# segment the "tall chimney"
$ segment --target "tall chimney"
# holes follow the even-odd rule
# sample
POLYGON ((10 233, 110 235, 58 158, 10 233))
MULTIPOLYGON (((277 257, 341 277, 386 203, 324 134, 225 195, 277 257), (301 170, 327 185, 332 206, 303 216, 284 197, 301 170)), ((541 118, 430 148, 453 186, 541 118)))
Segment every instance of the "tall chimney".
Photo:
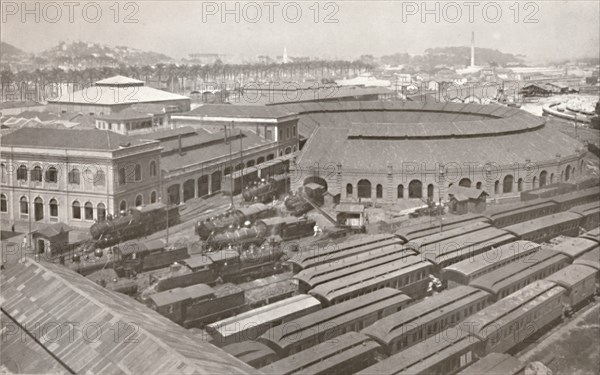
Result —
POLYGON ((475 47, 474 45, 475 41, 475 37, 474 32, 472 32, 471 49, 471 67, 474 67, 475 65, 475 47))

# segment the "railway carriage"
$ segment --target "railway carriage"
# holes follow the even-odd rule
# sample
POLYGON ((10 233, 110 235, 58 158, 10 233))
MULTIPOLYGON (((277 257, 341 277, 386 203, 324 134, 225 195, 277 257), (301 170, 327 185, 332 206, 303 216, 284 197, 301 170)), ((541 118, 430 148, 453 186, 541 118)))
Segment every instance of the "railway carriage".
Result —
POLYGON ((300 352, 316 345, 333 339, 349 331, 358 331, 363 328, 386 316, 405 308, 413 300, 399 291, 389 288, 384 288, 339 304, 322 309, 289 322, 272 328, 263 334, 258 340, 273 349, 282 358, 300 352))
POLYGON ((575 260, 573 264, 585 265, 594 269, 596 269, 597 273, 597 277, 600 277, 600 247, 596 247, 596 248, 582 255, 575 260))
POLYGON ((406 258, 365 270, 333 280, 319 285, 308 292, 317 298, 326 306, 332 305, 349 300, 384 287, 389 287, 398 289, 415 299, 421 298, 426 295, 429 284, 429 276, 433 268, 431 263, 422 259, 419 255, 413 255, 406 258))
POLYGON ((251 366, 255 368, 266 366, 278 360, 279 359, 276 353, 271 349, 265 345, 255 341, 243 341, 245 342, 233 343, 222 347, 223 350, 251 366))
POLYGON ((541 249, 541 245, 528 241, 516 241, 498 247, 476 255, 473 257, 448 266, 443 269, 441 273, 442 281, 450 288, 460 285, 468 285, 471 281, 508 264, 518 262, 525 262, 534 253, 541 249))
POLYGON ((387 355, 392 355, 408 348, 430 337, 440 333, 446 328, 457 324, 472 314, 486 307, 489 302, 489 294, 481 290, 466 286, 460 286, 453 289, 444 291, 417 303, 413 304, 402 310, 386 317, 361 331, 381 344, 387 355))
POLYGON ((436 242, 431 242, 425 246, 421 246, 416 250, 421 254, 423 258, 428 260, 436 266, 436 273, 440 273, 443 268, 447 266, 472 257, 489 250, 493 247, 501 246, 515 240, 515 236, 501 229, 490 227, 454 237, 450 239, 446 239, 436 242))
POLYGON ((406 249, 401 244, 395 244, 376 249, 350 257, 345 258, 329 263, 324 264, 306 269, 295 275, 301 292, 307 292, 319 285, 351 275, 364 270, 375 268, 388 263, 398 261, 417 254, 414 250, 406 249))
POLYGON ((580 257, 586 253, 596 248, 600 247, 600 244, 592 240, 582 237, 565 237, 560 239, 560 241, 544 246, 552 250, 563 254, 569 257, 572 261, 580 257))
POLYGON ((488 222, 475 222, 464 226, 440 232, 436 232, 410 241, 406 243, 406 247, 419 251, 420 248, 426 248, 435 244, 445 241, 451 242, 457 238, 473 232, 477 232, 489 228, 493 228, 488 222))
POLYGON ((472 224, 480 222, 489 223, 489 219, 482 215, 469 213, 464 215, 446 217, 442 217, 441 221, 435 220, 425 223, 413 225, 409 225, 402 227, 395 232, 397 236, 407 242, 437 233, 444 232, 454 229, 468 226, 472 224))
POLYGON ((359 239, 338 243, 332 241, 316 248, 299 253, 288 261, 292 266, 294 274, 304 269, 335 261, 386 246, 393 244, 400 244, 404 242, 391 234, 378 234, 363 237, 359 239))
POLYGON ((589 188, 553 197, 554 198, 550 199, 558 204, 558 211, 566 211, 576 206, 578 206, 593 202, 598 202, 600 199, 600 186, 595 186, 589 188))
POLYGON ((485 215, 495 227, 500 228, 527 221, 544 216, 550 215, 558 212, 559 206, 556 202, 545 200, 537 200, 524 203, 520 203, 508 206, 509 207, 502 205, 485 211, 485 215))
POLYGON ((116 272, 119 277, 125 277, 138 273, 165 267, 170 265, 175 262, 180 261, 189 257, 188 251, 187 247, 180 247, 168 246, 166 242, 161 239, 153 240, 130 242, 112 247, 113 257, 113 266, 116 272))
POLYGON ((569 312, 580 307, 596 294, 597 290, 596 285, 596 280, 597 270, 586 265, 572 264, 547 277, 546 280, 550 281, 565 288, 565 292, 562 296, 562 302, 565 309, 569 312))
POLYGON ((570 258, 565 255, 559 253, 548 249, 542 249, 527 258, 522 262, 508 264, 482 276, 473 280, 469 285, 476 288, 489 292, 494 301, 499 300, 515 292, 534 281, 542 279, 559 270, 567 266, 570 262, 570 258))
POLYGON ((599 226, 600 224, 600 205, 597 201, 589 203, 583 205, 574 207, 569 211, 580 214, 582 217, 580 227, 586 230, 590 230, 599 226))
POLYGON ((367 336, 357 332, 348 332, 333 340, 322 343, 280 360, 259 369, 262 373, 270 375, 283 375, 304 374, 319 375, 342 374, 351 374, 376 363, 377 359, 381 357, 381 347, 367 336))
POLYGON ((532 241, 540 243, 546 242, 555 237, 562 235, 575 237, 579 235, 579 226, 582 216, 573 212, 560 212, 558 213, 542 217, 526 222, 508 226, 503 229, 515 235, 518 239, 532 241))
POLYGON ((521 343, 525 342, 529 338, 552 322, 560 318, 563 313, 562 299, 565 293, 565 288, 547 280, 539 280, 502 299, 473 315, 461 324, 461 330, 471 333, 482 341, 482 350, 484 355, 494 352, 504 353, 521 343))
POLYGON ((303 294, 301 294, 264 306, 248 311, 226 319, 215 322, 206 326, 206 331, 215 339, 215 345, 222 346, 249 340, 254 341, 271 328, 288 322, 321 309, 321 305, 319 301, 313 297, 303 294))
POLYGON ((452 375, 472 364, 479 358, 478 350, 481 344, 479 340, 462 333, 461 330, 453 331, 452 328, 446 336, 433 336, 417 344, 355 374, 358 375, 426 375, 437 374, 452 375))

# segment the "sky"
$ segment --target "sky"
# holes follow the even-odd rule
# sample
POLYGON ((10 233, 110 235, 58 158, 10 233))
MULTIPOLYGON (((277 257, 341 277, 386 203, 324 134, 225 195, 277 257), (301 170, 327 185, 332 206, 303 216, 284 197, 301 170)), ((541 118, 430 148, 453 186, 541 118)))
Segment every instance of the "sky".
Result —
POLYGON ((113 45, 123 45, 144 50, 159 52, 181 59, 191 53, 216 53, 250 57, 282 55, 285 46, 289 56, 309 56, 327 58, 355 58, 364 54, 378 56, 400 52, 419 54, 428 48, 448 46, 466 46, 470 44, 471 32, 475 32, 476 47, 497 49, 503 52, 526 55, 530 60, 547 60, 600 55, 600 1, 596 1, 437 1, 262 1, 248 2, 226 1, 119 1, 61 2, 28 2, 1 0, 1 40, 29 52, 39 52, 57 45, 61 41, 84 41, 113 45))

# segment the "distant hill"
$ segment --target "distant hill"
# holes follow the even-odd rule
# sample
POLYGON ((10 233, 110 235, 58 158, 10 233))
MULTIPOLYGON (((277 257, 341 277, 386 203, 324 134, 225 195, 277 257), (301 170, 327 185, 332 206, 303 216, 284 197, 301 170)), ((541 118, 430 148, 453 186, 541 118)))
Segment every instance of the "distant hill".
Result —
POLYGON ((10 44, 1 42, 1 54, 0 61, 3 66, 11 66, 16 70, 36 68, 53 68, 57 67, 65 69, 80 69, 106 67, 117 67, 121 65, 136 66, 153 65, 161 63, 167 64, 177 61, 164 54, 140 50, 125 46, 117 46, 113 47, 96 43, 90 43, 78 41, 69 43, 61 42, 56 46, 37 54, 29 54, 10 44))
POLYGON ((73 68, 80 68, 117 66, 121 64, 128 65, 152 65, 160 63, 167 63, 174 62, 175 59, 160 53, 144 51, 125 46, 118 46, 112 47, 96 43, 78 42, 67 43, 61 42, 56 46, 47 50, 42 52, 38 57, 53 66, 73 68))
MULTIPOLYGON (((440 47, 427 49, 423 55, 396 54, 381 57, 382 64, 397 65, 422 65, 425 69, 443 65, 452 66, 465 66, 470 64, 470 59, 471 51, 470 47, 440 47)), ((477 65, 496 65, 503 66, 509 63, 523 63, 525 56, 509 54, 494 49, 480 48, 475 48, 475 61, 477 65)))

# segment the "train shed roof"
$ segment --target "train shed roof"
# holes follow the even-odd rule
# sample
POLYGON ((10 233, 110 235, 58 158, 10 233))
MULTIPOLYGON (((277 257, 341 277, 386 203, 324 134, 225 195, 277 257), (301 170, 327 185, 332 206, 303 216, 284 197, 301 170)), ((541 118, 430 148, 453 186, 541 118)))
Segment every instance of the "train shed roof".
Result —
MULTIPOLYGON (((1 276, 2 286, 0 293, 3 312, 22 327, 31 327, 52 322, 62 325, 77 323, 72 329, 54 330, 58 337, 43 344, 45 351, 61 362, 70 373, 153 374, 260 374, 260 372, 212 345, 205 343, 201 338, 138 302, 124 295, 110 291, 66 268, 45 262, 34 262, 30 258, 6 267, 1 276), (97 327, 88 331, 103 332, 92 339, 84 334, 83 327, 97 327), (115 331, 118 326, 122 333, 115 338, 115 331)), ((38 363, 43 358, 35 356, 30 359, 38 363)))

